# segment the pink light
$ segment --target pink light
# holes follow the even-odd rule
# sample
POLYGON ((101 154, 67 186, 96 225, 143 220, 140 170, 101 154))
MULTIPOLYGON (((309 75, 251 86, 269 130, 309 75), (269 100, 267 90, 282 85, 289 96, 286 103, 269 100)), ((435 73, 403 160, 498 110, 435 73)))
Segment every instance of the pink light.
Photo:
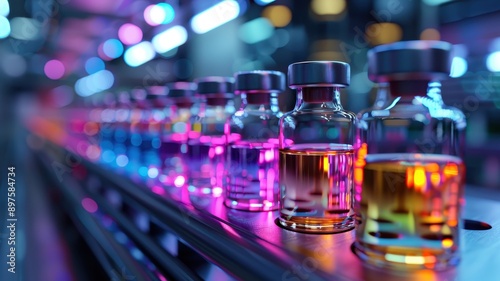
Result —
POLYGON ((186 180, 185 179, 183 176, 177 176, 174 181, 174 185, 177 187, 182 187, 185 183, 186 180))
POLYGON ((171 137, 172 140, 175 141, 183 141, 187 139, 187 138, 186 134, 177 133, 173 133, 171 137))
POLYGON ((93 199, 89 198, 84 198, 81 202, 82 205, 85 210, 90 213, 94 213, 98 210, 98 206, 96 202, 93 199))
POLYGON ((48 78, 52 79, 53 80, 57 80, 63 77, 65 73, 65 67, 61 61, 57 60, 50 60, 45 64, 44 68, 44 72, 48 78))
POLYGON ((264 157, 266 162, 270 162, 270 161, 274 160, 275 156, 274 158, 274 150, 268 150, 266 151, 265 152, 265 157, 264 157))
POLYGON ((227 143, 226 142, 226 137, 224 136, 220 137, 212 137, 212 143, 218 145, 227 143))
POLYGON ((156 193, 157 194, 161 195, 165 194, 165 190, 162 187, 158 186, 156 186, 156 185, 152 187, 152 192, 156 193))
POLYGON ((87 149, 86 154, 88 158, 94 160, 98 158, 99 158, 100 154, 100 150, 98 146, 94 145, 90 145, 87 149))
MULTIPOLYGON (((269 169, 267 172, 267 188, 272 189, 274 185, 276 175, 276 171, 275 173, 274 169, 269 169)), ((272 191, 271 192, 272 194, 272 191)))
POLYGON ((142 40, 143 36, 143 32, 142 31, 139 27, 135 25, 130 23, 126 23, 121 26, 118 31, 118 36, 121 42, 126 45, 133 45, 138 43, 142 40))
POLYGON ((216 155, 220 155, 223 154, 224 151, 224 147, 220 146, 216 146, 218 147, 215 147, 215 153, 216 155))
POLYGON ((213 187, 212 192, 215 198, 216 197, 220 197, 223 191, 221 187, 213 187))
POLYGON ((209 143, 211 141, 211 137, 209 136, 201 136, 199 140, 200 140, 201 143, 209 143))
POLYGON ((190 131, 188 134, 189 138, 191 139, 195 139, 200 137, 201 133, 196 131, 190 131))

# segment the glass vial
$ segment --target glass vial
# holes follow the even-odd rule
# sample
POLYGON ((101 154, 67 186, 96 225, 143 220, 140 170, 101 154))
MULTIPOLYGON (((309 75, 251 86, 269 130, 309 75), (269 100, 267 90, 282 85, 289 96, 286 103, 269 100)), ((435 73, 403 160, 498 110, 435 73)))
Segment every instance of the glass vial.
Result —
POLYGON ((196 80, 197 86, 197 93, 205 102, 200 105, 199 109, 199 113, 191 118, 190 126, 191 130, 189 134, 188 147, 189 161, 190 165, 189 184, 188 190, 192 192, 200 191, 205 194, 213 193, 218 196, 222 195, 222 191, 224 175, 226 148, 225 125, 227 120, 235 111, 234 105, 232 101, 234 96, 233 92, 234 82, 234 78, 230 77, 205 77, 196 80))
POLYGON ((278 106, 278 94, 285 90, 285 74, 275 71, 250 71, 235 73, 235 94, 241 94, 241 108, 231 116, 228 121, 229 126, 226 135, 228 139, 228 154, 226 168, 228 172, 225 203, 228 207, 241 210, 254 211, 266 211, 278 209, 279 205, 278 164, 279 156, 278 152, 279 118, 283 115, 278 106))
POLYGON ((409 41, 378 46, 368 52, 370 79, 376 82, 389 83, 389 96, 384 106, 360 112, 360 146, 355 170, 356 210, 359 224, 356 230, 355 252, 368 263, 390 268, 424 268, 443 269, 458 263, 460 208, 464 179, 463 148, 464 132, 466 125, 464 115, 457 109, 443 105, 439 80, 448 77, 451 63, 451 44, 438 41, 409 41))
POLYGON ((170 186, 181 187, 187 182, 188 170, 188 164, 187 145, 189 130, 190 119, 192 116, 191 110, 195 103, 195 98, 196 84, 189 82, 175 82, 166 85, 167 99, 167 104, 165 108, 165 117, 160 127, 161 137, 160 157, 162 162, 162 177, 160 180, 165 184, 170 186))
POLYGON ((348 85, 350 80, 350 68, 347 63, 331 61, 296 62, 288 67, 289 86, 297 91, 297 102, 294 110, 284 115, 280 120, 279 146, 280 150, 279 169, 279 182, 281 191, 279 224, 290 230, 314 233, 331 233, 342 232, 353 228, 352 209, 353 170, 357 119, 354 113, 344 110, 340 102, 340 89, 348 85))

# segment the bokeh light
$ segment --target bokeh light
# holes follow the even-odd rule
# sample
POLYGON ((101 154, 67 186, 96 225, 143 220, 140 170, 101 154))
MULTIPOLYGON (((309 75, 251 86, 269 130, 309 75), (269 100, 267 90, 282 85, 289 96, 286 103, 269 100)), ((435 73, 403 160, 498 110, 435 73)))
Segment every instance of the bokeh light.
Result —
POLYGON ((344 0, 327 1, 323 0, 313 0, 311 3, 311 8, 314 13, 321 16, 326 15, 337 15, 343 12, 346 8, 346 1, 344 0))
POLYGON ((243 41, 249 44, 253 44, 267 39, 273 36, 274 28, 268 19, 261 17, 250 21, 240 26, 239 33, 239 38, 243 41))
POLYGON ((57 80, 63 77, 65 73, 65 67, 63 63, 61 61, 57 60, 50 60, 45 64, 44 68, 44 72, 47 77, 53 80, 57 80))
POLYGON ((94 213, 98 210, 98 206, 96 202, 93 199, 89 198, 84 198, 81 202, 82 206, 86 211, 90 213, 94 213))
POLYGON ((143 37, 143 33, 141 29, 137 26, 133 24, 129 23, 126 23, 121 26, 118 31, 118 36, 121 42, 126 45, 131 45, 139 43, 142 39, 143 37))
POLYGON ((5 38, 9 35, 11 31, 10 24, 9 20, 5 17, 4 16, 0 16, 0 39, 5 38))
POLYGON ((152 43, 157 53, 164 53, 177 47, 183 44, 187 41, 188 35, 187 31, 184 27, 180 26, 175 26, 168 29, 158 34, 152 39, 152 43))
POLYGON ((450 76, 451 77, 455 78, 463 76, 467 71, 468 69, 468 65, 467 60, 461 57, 454 57, 452 61, 450 76))
POLYGON ((255 0, 255 3, 262 6, 267 5, 275 1, 276 0, 255 0))
POLYGON ((273 25, 276 27, 282 27, 287 26, 290 22, 292 18, 292 14, 290 9, 286 6, 282 5, 273 5, 265 8, 262 13, 262 16, 268 19, 271 23, 273 25))
POLYGON ((25 58, 19 55, 15 54, 7 54, 9 55, 4 55, 4 56, 1 62, 2 69, 8 76, 13 77, 19 77, 26 73, 27 68, 27 64, 25 58))
POLYGON ((119 57, 123 54, 124 49, 122 43, 117 39, 108 39, 103 43, 102 48, 102 52, 105 57, 101 56, 101 58, 106 60, 115 59, 119 57))
POLYGON ((125 51, 124 58, 126 64, 132 67, 136 67, 141 65, 153 59, 156 55, 155 50, 152 43, 147 41, 145 41, 131 47, 125 51))
POLYGON ((92 74, 105 69, 105 65, 104 61, 97 57, 90 57, 85 63, 85 69, 88 74, 92 74))
POLYGON ((149 5, 144 11, 144 18, 147 23, 152 26, 156 26, 162 24, 166 24, 172 22, 175 17, 175 11, 173 7, 169 4, 165 3, 160 3, 155 5, 149 5))
POLYGON ((431 28, 427 28, 421 32, 420 37, 421 40, 440 40, 441 36, 440 37, 440 33, 437 29, 431 28))
POLYGON ((486 65, 489 71, 496 72, 500 72, 500 51, 495 51, 497 52, 490 53, 487 57, 486 61, 486 65))
POLYGON ((238 2, 233 0, 227 0, 221 2, 198 14, 193 17, 191 21, 191 26, 192 30, 196 33, 201 34, 205 33, 222 25, 234 19, 239 15, 240 11, 240 7, 238 2), (222 14, 221 11, 225 11, 222 14))
POLYGON ((0 16, 6 17, 8 16, 10 12, 10 8, 9 3, 7 0, 0 0, 0 16))
POLYGON ((42 34, 41 32, 42 24, 38 20, 30 18, 22 17, 15 17, 10 20, 10 30, 11 28, 10 35, 11 37, 16 39, 29 41, 30 40, 35 40, 41 38, 42 34))
POLYGON ((83 97, 90 96, 94 94, 108 89, 112 87, 114 83, 114 75, 110 71, 106 70, 102 70, 95 73, 77 80, 75 84, 75 90, 77 94, 83 97))
POLYGON ((366 28, 365 33, 367 40, 373 45, 387 44, 401 40, 403 32, 400 26, 394 23, 385 22, 381 23, 375 23, 370 25, 366 28))

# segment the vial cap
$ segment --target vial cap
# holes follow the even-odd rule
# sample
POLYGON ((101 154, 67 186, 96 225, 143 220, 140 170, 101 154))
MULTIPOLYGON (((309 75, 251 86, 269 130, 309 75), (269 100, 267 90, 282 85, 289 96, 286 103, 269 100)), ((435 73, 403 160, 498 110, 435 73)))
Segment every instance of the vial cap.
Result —
POLYGON ((289 88, 295 88, 307 86, 338 86, 342 87, 350 85, 350 65, 344 62, 334 61, 307 61, 305 62, 300 62, 292 64, 288 67, 289 88))
POLYGON ((195 81, 197 85, 197 93, 202 95, 207 94, 221 94, 233 93, 234 89, 234 78, 230 77, 209 76, 211 77, 205 77, 197 79, 195 81))
POLYGON ((166 84, 167 96, 171 98, 186 97, 192 97, 194 94, 196 90, 196 84, 191 82, 173 82, 175 83, 170 83, 166 84))
POLYGON ((236 80, 235 91, 236 93, 245 92, 250 92, 254 91, 259 92, 265 91, 274 92, 281 92, 285 90, 286 84, 285 74, 281 72, 277 71, 261 70, 257 70, 253 71, 244 71, 235 73, 236 80))
POLYGON ((368 55, 369 66, 368 71, 369 78, 373 81, 378 82, 385 82, 397 80, 432 80, 445 78, 449 75, 451 66, 451 52, 452 46, 449 42, 426 40, 417 40, 413 41, 404 41, 378 46, 369 50, 368 55))

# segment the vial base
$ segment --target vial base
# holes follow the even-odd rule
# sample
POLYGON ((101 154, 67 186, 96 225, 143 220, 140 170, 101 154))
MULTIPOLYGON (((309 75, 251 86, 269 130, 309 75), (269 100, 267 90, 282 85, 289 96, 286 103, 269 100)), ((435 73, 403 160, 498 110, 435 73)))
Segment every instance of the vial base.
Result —
POLYGON ((442 249, 428 248, 402 247, 380 246, 358 242, 353 243, 351 248, 353 252, 369 266, 399 271, 426 269, 430 269, 440 271, 446 270, 454 267, 458 265, 460 259, 457 251, 450 252, 442 249))
POLYGON ((230 160, 228 167, 228 184, 226 190, 226 196, 225 205, 230 208, 249 211, 269 211, 279 209, 279 187, 277 182, 278 176, 278 151, 277 144, 255 142, 251 143, 241 142, 231 146, 229 150, 230 160))
POLYGON ((324 234, 339 233, 348 231, 354 229, 355 225, 354 221, 350 216, 342 220, 326 218, 308 217, 292 217, 281 214, 278 220, 279 225, 286 229, 293 231, 300 232, 311 233, 324 234))
POLYGON ((369 264, 394 268, 427 268, 441 270, 456 264, 458 259, 457 254, 459 246, 459 219, 460 199, 463 181, 462 173, 464 169, 462 161, 456 157, 443 155, 400 153, 402 154, 373 154, 366 157, 366 163, 362 169, 362 186, 357 186, 355 190, 361 191, 360 201, 356 203, 356 213, 360 215, 361 220, 356 230, 356 242, 353 248, 354 252, 369 264))

